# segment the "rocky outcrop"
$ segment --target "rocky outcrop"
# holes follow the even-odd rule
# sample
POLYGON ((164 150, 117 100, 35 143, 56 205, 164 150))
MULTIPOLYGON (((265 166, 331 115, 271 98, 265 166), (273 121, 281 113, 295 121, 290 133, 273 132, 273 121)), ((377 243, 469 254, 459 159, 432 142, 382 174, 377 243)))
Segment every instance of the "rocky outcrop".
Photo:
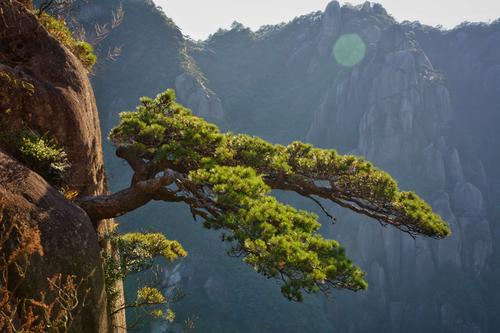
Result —
POLYGON ((335 1, 332 2, 330 2, 326 8, 322 18, 321 29, 319 36, 318 47, 317 46, 318 52, 323 58, 328 58, 331 54, 332 47, 331 42, 333 41, 340 35, 342 26, 342 18, 340 4, 335 1))
POLYGON ((63 277, 70 276, 75 276, 78 287, 78 299, 80 303, 73 313, 75 317, 71 324, 71 332, 108 332, 109 326, 106 305, 106 296, 100 260, 100 248, 95 231, 90 220, 83 210, 69 201, 37 174, 33 172, 0 151, 0 197, 3 202, 4 213, 17 217, 28 223, 31 229, 36 228, 40 233, 43 256, 35 255, 31 260, 27 274, 22 285, 17 291, 17 296, 38 300, 41 292, 48 292, 48 279, 60 273, 63 277))
MULTIPOLYGON (((454 143, 460 150, 462 156, 463 172, 482 192, 487 193, 488 201, 493 202, 498 201, 500 197, 500 187, 494 177, 500 170, 497 155, 491 152, 500 150, 500 143, 497 138, 499 117, 498 108, 500 101, 499 88, 500 77, 498 69, 500 65, 500 19, 490 24, 463 24, 451 30, 443 30, 422 25, 417 22, 404 24, 404 29, 413 31, 417 40, 432 62, 443 74, 446 79, 446 84, 453 102, 453 124, 450 130, 454 143)), ((497 211, 494 207, 490 206, 490 211, 497 211)))
POLYGON ((224 113, 220 99, 210 90, 206 88, 202 81, 192 74, 188 72, 185 72, 177 77, 175 81, 175 91, 180 101, 184 101, 183 104, 194 111, 196 115, 207 119, 222 120, 224 113))
MULTIPOLYGON (((26 130, 34 130, 56 142, 66 153, 71 166, 68 178, 65 182, 68 188, 82 195, 99 195, 107 192, 104 170, 99 121, 94 97, 87 71, 73 54, 45 30, 30 10, 15 0, 0 1, 0 122, 2 129, 0 164, 0 194, 7 205, 7 209, 19 213, 41 232, 44 257, 34 257, 30 265, 30 277, 23 286, 22 292, 30 298, 47 289, 47 278, 56 274, 73 275, 82 282, 82 288, 90 290, 84 303, 85 293, 81 293, 72 332, 107 332, 112 330, 112 324, 109 320, 100 256, 100 248, 97 237, 97 230, 103 233, 108 226, 107 222, 91 221, 85 213, 66 199, 39 176, 4 153, 13 150, 8 145, 9 138, 26 130)), ((117 318, 114 324, 122 326, 124 318, 117 318)))
MULTIPOLYGON (((433 284, 431 276, 454 273, 480 283, 489 268, 488 263, 493 253, 493 235, 480 183, 464 174, 464 166, 459 148, 451 146, 450 142, 455 142, 450 130, 453 124, 457 124, 459 115, 455 109, 447 84, 446 77, 435 68, 411 31, 397 24, 387 26, 376 24, 380 38, 370 41, 375 47, 368 47, 363 63, 351 69, 326 92, 309 131, 308 138, 315 143, 325 146, 336 146, 363 156, 397 176, 401 186, 414 189, 432 203, 433 207, 452 225, 453 234, 449 239, 438 243, 421 240, 414 243, 403 236, 391 232, 377 235, 377 239, 384 244, 382 256, 362 258, 370 279, 374 275, 377 289, 381 283, 379 266, 384 269, 386 284, 382 299, 377 292, 369 292, 367 297, 386 309, 392 324, 385 328, 393 331, 408 330, 405 324, 410 322, 434 329, 456 331, 488 331, 483 318, 463 318, 457 323, 466 307, 450 300, 456 291, 448 286, 441 286, 442 299, 434 299, 430 296, 412 301, 401 298, 402 288, 430 288, 433 284), (422 321, 433 316, 431 308, 442 308, 441 312, 426 326, 422 321)), ((371 6, 366 4, 357 8, 358 13, 348 18, 343 16, 339 19, 346 26, 351 19, 356 22, 354 31, 367 40, 358 22, 367 22, 365 16, 371 6)), ((349 247, 366 247, 374 235, 358 232, 358 236, 349 247)), ((479 297, 484 304, 487 296, 475 290, 467 290, 462 297, 479 297)), ((366 331, 371 327, 359 323, 352 331, 366 331)), ((371 314, 365 313, 365 320, 372 322, 371 314)), ((464 67, 473 66, 467 62, 464 67)))
POLYGON ((0 109, 3 111, 11 109, 10 113, 1 112, 3 124, 13 131, 28 128, 34 129, 55 139, 64 149, 73 163, 68 181, 81 193, 88 195, 103 193, 106 189, 102 157, 101 136, 95 102, 91 86, 87 76, 87 72, 73 54, 47 33, 35 17, 17 2, 8 0, 1 3, 2 17, 0 24, 0 72, 7 73, 13 79, 33 85, 33 92, 28 92, 4 80, 0 90, 0 109), (82 168, 80 161, 86 161, 87 167, 82 168))

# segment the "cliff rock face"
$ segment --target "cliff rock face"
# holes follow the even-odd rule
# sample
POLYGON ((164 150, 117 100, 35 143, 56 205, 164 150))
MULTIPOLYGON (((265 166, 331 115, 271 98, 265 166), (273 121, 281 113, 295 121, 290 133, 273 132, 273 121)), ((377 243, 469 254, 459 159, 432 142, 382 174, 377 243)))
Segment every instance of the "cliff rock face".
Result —
MULTIPOLYGON (((48 33, 39 23, 36 17, 18 1, 10 0, 0 2, 0 71, 3 79, 0 83, 0 120, 3 135, 29 129, 33 129, 55 140, 67 153, 71 168, 67 182, 70 188, 84 195, 103 194, 107 190, 102 158, 101 135, 95 100, 86 71, 77 58, 48 33)), ((33 258, 30 268, 30 277, 26 281, 21 292, 30 297, 36 296, 47 289, 47 279, 59 273, 76 276, 77 280, 83 280, 82 289, 91 288, 83 303, 84 291, 80 295, 80 301, 72 332, 107 332, 111 330, 111 324, 107 319, 106 296, 104 291, 103 274, 100 262, 100 250, 95 227, 84 212, 66 199, 39 176, 8 156, 2 151, 0 155, 0 194, 7 203, 6 209, 17 212, 26 218, 32 226, 39 228, 45 256, 33 258)))
POLYGON ((3 1, 0 8, 3 12, 0 24, 0 71, 6 73, 15 79, 24 81, 34 86, 33 93, 10 87, 8 82, 2 81, 0 108, 4 110, 11 109, 12 113, 2 115, 13 129, 28 127, 44 133, 48 132, 66 151, 70 160, 77 162, 85 161, 88 166, 83 169, 79 163, 73 163, 69 181, 80 193, 88 195, 102 193, 105 189, 105 181, 102 157, 101 137, 94 96, 86 71, 79 61, 65 48, 47 33, 34 16, 16 1, 3 1))
POLYGON ((86 213, 66 199, 56 190, 44 181, 39 175, 24 167, 0 151, 0 197, 3 201, 5 210, 29 223, 30 228, 36 228, 40 231, 43 256, 36 255, 32 258, 26 278, 18 291, 18 295, 26 298, 40 299, 40 292, 46 292, 48 288, 47 279, 59 273, 65 276, 76 276, 76 282, 79 286, 78 291, 78 298, 81 303, 74 312, 75 319, 72 323, 71 332, 108 332, 108 325, 106 307, 106 297, 100 261, 100 248, 94 228, 86 213))
POLYGON ((500 198, 500 187, 495 177, 488 177, 486 182, 487 175, 494 175, 500 170, 497 156, 491 152, 500 150, 500 142, 497 135, 498 131, 497 125, 500 118, 498 111, 498 106, 500 102, 500 60, 500 19, 489 25, 483 24, 463 24, 452 30, 445 31, 415 23, 405 25, 404 28, 414 31, 415 37, 430 59, 443 74, 453 103, 452 107, 454 115, 450 132, 454 143, 467 157, 463 170, 467 177, 472 178, 482 191, 488 193, 487 197, 500 198))
POLYGON ((206 88, 202 81, 198 79, 192 73, 186 72, 179 75, 175 80, 175 90, 180 101, 184 101, 184 105, 193 110, 197 115, 206 119, 221 120, 223 117, 224 113, 220 99, 210 90, 206 88))
MULTIPOLYGON (((384 246, 381 256, 373 256, 368 245, 374 236, 366 229, 351 240, 356 248, 365 249, 362 253, 363 260, 368 268, 368 275, 376 278, 371 288, 387 285, 387 291, 381 296, 373 292, 367 293, 391 315, 387 329, 397 331, 406 327, 405 322, 433 329, 456 331, 489 331, 484 314, 474 319, 463 314, 468 310, 461 305, 448 299, 456 290, 432 281, 436 275, 446 275, 455 272, 478 283, 489 269, 488 263, 493 251, 492 232, 484 196, 476 179, 464 174, 461 150, 449 143, 454 141, 450 127, 458 122, 458 116, 442 73, 434 67, 412 32, 398 25, 384 26, 376 25, 376 30, 381 31, 377 39, 371 41, 363 62, 353 68, 327 92, 315 114, 308 136, 312 142, 325 146, 334 146, 363 156, 397 176, 402 187, 414 189, 432 203, 433 207, 452 225, 453 235, 441 243, 419 240, 413 245, 411 240, 392 232, 379 234, 373 229, 375 236, 384 246), (398 284, 407 288, 438 288, 443 295, 438 300, 431 297, 410 301, 404 299, 398 284), (423 324, 424 319, 434 317, 435 323, 423 324), (354 137, 347 132, 358 132, 354 137), (438 316, 433 309, 440 309, 438 316)), ((359 22, 373 7, 365 4, 354 17, 341 17, 343 32, 356 32, 366 41, 362 25, 356 23, 356 29, 343 28, 353 20, 359 22)), ((352 331, 367 331, 376 319, 366 312, 361 321, 348 327, 352 331)), ((468 289, 460 297, 481 297, 480 292, 468 289)), ((483 299, 482 306, 486 307, 487 300, 483 299)), ((472 64, 463 64, 466 68, 472 64)))

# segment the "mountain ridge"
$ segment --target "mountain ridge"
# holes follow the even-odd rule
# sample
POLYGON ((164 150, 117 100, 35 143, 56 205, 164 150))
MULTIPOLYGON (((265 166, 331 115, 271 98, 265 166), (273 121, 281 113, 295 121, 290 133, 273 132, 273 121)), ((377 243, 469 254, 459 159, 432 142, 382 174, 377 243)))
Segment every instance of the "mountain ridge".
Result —
MULTIPOLYGON (((500 234, 494 202, 500 198, 494 182, 496 171, 495 147, 499 140, 493 129, 499 113, 495 111, 499 58, 483 56, 500 51, 496 44, 498 21, 488 24, 465 24, 445 31, 419 24, 395 21, 380 5, 341 6, 333 0, 324 12, 304 15, 284 25, 270 26, 254 32, 237 23, 229 30, 221 30, 202 42, 186 41, 178 29, 153 30, 166 36, 178 35, 181 42, 154 43, 152 48, 143 47, 144 57, 137 61, 125 53, 114 63, 96 74, 93 81, 105 129, 110 127, 117 111, 133 108, 139 94, 151 95, 168 87, 175 87, 182 103, 189 101, 190 89, 204 96, 210 91, 218 106, 203 109, 195 102, 188 103, 195 113, 207 116, 227 130, 258 135, 277 143, 306 139, 318 145, 363 155, 395 174, 403 187, 415 188, 452 224, 454 235, 439 245, 422 239, 416 241, 391 232, 384 234, 375 226, 352 227, 352 217, 333 207, 340 221, 335 227, 325 222, 324 233, 335 235, 352 250, 354 258, 368 271, 372 289, 361 297, 341 294, 334 304, 311 298, 303 308, 284 304, 273 296, 268 300, 270 308, 262 306, 260 297, 269 292, 264 282, 248 276, 230 261, 209 259, 209 253, 222 251, 215 238, 200 239, 194 226, 170 227, 155 222, 161 215, 154 209, 138 212, 135 218, 181 238, 189 234, 197 239, 197 244, 189 243, 191 258, 174 270, 180 284, 197 297, 181 306, 180 314, 195 310, 202 315, 200 329, 207 332, 246 332, 257 324, 269 330, 354 332, 389 331, 491 332, 499 323, 494 303, 500 299, 495 279, 499 273, 491 263, 500 257, 500 251, 492 240, 500 234), (332 50, 340 36, 357 34, 364 44, 363 58, 349 68, 332 58, 332 50), (184 74, 179 54, 183 48, 199 73, 193 84, 178 84, 177 79, 184 74), (253 317, 224 316, 221 311, 201 306, 217 302, 228 311, 232 306, 239 315, 245 311, 238 297, 251 299, 246 306, 253 317), (134 83, 123 91, 115 88, 109 92, 116 69, 126 74, 118 80, 134 83), (315 328, 302 324, 314 309, 321 313, 315 328), (228 271, 252 286, 249 290, 236 286, 227 275, 228 271), (144 82, 125 70, 132 66, 145 75, 144 82), (283 310, 274 321, 268 314, 273 305, 283 310), (177 68, 174 75, 162 76, 168 68, 177 68), (351 315, 351 321, 341 320, 347 310, 351 315), (153 62, 145 59, 159 59, 153 69, 147 66, 153 62), (163 52, 171 52, 171 58, 157 56, 163 52), (236 295, 226 292, 227 288, 236 288, 236 295), (479 33, 484 35, 480 42, 474 43, 479 33), (378 243, 384 244, 383 249, 375 249, 378 243)), ((123 169, 108 156, 112 187, 121 187, 123 169)), ((140 37, 151 33, 139 21, 133 28, 120 27, 129 34, 140 37)), ((187 213, 174 209, 169 218, 188 219, 187 213)), ((284 196, 288 200, 308 208, 312 206, 296 198, 284 196)), ((117 44, 128 41, 117 35, 109 40, 117 44)))

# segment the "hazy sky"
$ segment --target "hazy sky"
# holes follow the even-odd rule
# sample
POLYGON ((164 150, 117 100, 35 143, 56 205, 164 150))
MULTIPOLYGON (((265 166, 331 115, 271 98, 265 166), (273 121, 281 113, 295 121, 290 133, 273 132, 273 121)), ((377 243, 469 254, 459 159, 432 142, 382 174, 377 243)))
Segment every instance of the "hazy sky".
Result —
MULTIPOLYGON (((329 1, 325 0, 152 0, 158 5, 162 7, 168 16, 172 18, 184 33, 195 39, 205 39, 209 34, 215 32, 219 27, 228 28, 233 21, 238 21, 255 30, 262 25, 279 23, 310 12, 324 9, 329 1)), ((376 1, 382 4, 390 14, 399 20, 417 20, 429 25, 436 25, 440 24, 448 28, 452 27, 464 21, 488 21, 500 18, 500 0, 382 0, 376 1)), ((353 4, 359 4, 365 1, 348 1, 353 4)))

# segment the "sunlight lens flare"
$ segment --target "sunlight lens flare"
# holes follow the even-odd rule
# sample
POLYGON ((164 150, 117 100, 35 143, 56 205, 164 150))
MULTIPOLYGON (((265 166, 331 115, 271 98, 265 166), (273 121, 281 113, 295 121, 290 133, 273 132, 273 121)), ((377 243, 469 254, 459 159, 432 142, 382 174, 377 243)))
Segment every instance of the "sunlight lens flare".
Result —
POLYGON ((366 46, 363 40, 358 34, 353 33, 351 34, 345 34, 339 37, 335 43, 333 47, 333 55, 337 63, 345 67, 352 67, 360 63, 364 59, 366 52, 366 46))

